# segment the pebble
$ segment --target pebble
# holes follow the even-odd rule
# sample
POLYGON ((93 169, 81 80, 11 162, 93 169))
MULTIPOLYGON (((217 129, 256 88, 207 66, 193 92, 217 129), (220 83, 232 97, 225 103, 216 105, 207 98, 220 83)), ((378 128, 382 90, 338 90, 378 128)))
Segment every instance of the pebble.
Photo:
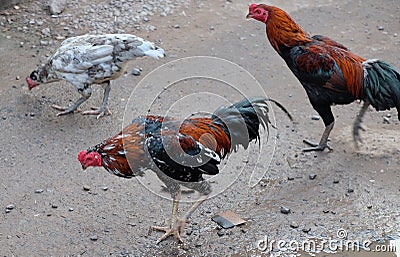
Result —
POLYGON ((382 26, 378 26, 378 30, 383 31, 384 29, 384 27, 382 26))
POLYGON ((74 211, 74 209, 72 207, 68 209, 70 212, 74 211))
POLYGON ((178 24, 176 24, 172 27, 177 29, 180 28, 180 25, 178 24))
POLYGON ((136 76, 140 76, 141 74, 141 73, 140 69, 136 68, 132 70, 132 75, 136 76))
POLYGON ((51 207, 55 209, 58 208, 58 205, 54 204, 52 204, 51 207))
POLYGON ((350 188, 348 189, 347 190, 348 193, 353 193, 354 191, 355 190, 350 188))
POLYGON ((372 204, 368 204, 366 207, 369 209, 371 209, 373 207, 372 204))
POLYGON ((339 180, 338 179, 334 179, 333 183, 336 184, 340 183, 339 182, 339 180))
POLYGON ((316 115, 314 115, 310 118, 313 120, 320 120, 320 116, 316 115))
POLYGON ((309 177, 310 180, 314 180, 317 176, 316 174, 310 174, 309 177))
POLYGON ((311 230, 311 228, 304 228, 301 230, 305 233, 309 233, 311 230))
POLYGON ((6 209, 9 210, 13 210, 15 207, 15 205, 11 204, 10 204, 6 206, 6 209))
POLYGON ((294 177, 288 177, 287 180, 291 181, 295 179, 294 177))
POLYGON ((44 190, 42 189, 36 189, 35 192, 36 193, 38 194, 43 193, 44 190))
POLYGON ((92 235, 94 236, 90 236, 90 240, 95 241, 99 240, 98 239, 98 236, 96 235, 92 235))
POLYGON ((284 206, 281 206, 280 211, 280 212, 284 214, 288 214, 292 211, 290 209, 284 206))
POLYGON ((290 225, 291 228, 295 228, 295 229, 299 227, 298 223, 294 222, 291 222, 290 225))
POLYGON ((102 189, 105 191, 109 190, 108 189, 108 187, 103 187, 102 189))
POLYGON ((385 116, 384 118, 383 116, 383 124, 390 124, 390 119, 389 118, 385 116))
POLYGON ((91 186, 85 185, 83 187, 84 192, 85 191, 90 191, 91 188, 89 187, 91 186))
POLYGON ((16 80, 20 80, 20 76, 16 76, 16 80))
POLYGON ((225 232, 223 230, 219 230, 217 233, 217 235, 221 237, 221 236, 225 235, 225 232))

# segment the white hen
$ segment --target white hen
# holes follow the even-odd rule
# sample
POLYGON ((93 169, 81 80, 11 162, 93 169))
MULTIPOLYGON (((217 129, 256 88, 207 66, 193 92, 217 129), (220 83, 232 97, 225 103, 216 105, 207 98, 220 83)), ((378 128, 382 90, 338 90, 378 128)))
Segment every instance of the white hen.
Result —
POLYGON ((26 80, 30 90, 38 85, 63 80, 67 81, 74 85, 82 97, 70 107, 62 107, 54 105, 52 107, 61 111, 57 116, 73 113, 78 107, 90 97, 92 92, 91 84, 101 84, 104 89, 104 94, 102 106, 91 111, 81 112, 85 115, 98 115, 97 118, 111 114, 108 108, 108 98, 110 90, 110 81, 118 78, 124 73, 127 63, 136 57, 149 56, 156 59, 164 57, 164 50, 154 45, 153 43, 136 36, 128 34, 106 34, 104 35, 86 35, 69 38, 63 41, 59 49, 48 59, 46 63, 35 69, 26 80))

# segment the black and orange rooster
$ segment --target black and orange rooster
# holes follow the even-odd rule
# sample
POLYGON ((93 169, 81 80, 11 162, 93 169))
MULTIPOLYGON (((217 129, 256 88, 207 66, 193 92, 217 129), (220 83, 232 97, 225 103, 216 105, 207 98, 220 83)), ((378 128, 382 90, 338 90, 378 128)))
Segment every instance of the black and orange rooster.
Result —
POLYGON ((115 136, 97 145, 79 153, 78 157, 83 169, 92 166, 102 166, 109 172, 118 176, 129 178, 139 175, 144 175, 144 170, 149 169, 155 171, 158 177, 167 187, 173 199, 173 204, 170 225, 166 227, 153 227, 154 229, 166 232, 157 242, 158 243, 172 235, 180 242, 182 242, 181 234, 184 228, 186 221, 199 205, 205 200, 211 192, 210 184, 203 178, 203 174, 214 175, 219 173, 218 165, 221 159, 225 157, 240 145, 247 149, 250 142, 259 139, 260 125, 268 130, 270 122, 268 115, 268 108, 267 101, 271 101, 278 105, 291 119, 290 115, 283 106, 271 99, 259 98, 245 99, 230 106, 217 109, 211 117, 194 117, 186 119, 181 123, 176 119, 158 116, 147 116, 134 119, 132 123, 115 136), (181 193, 180 185, 196 190, 202 195, 181 219, 177 218, 178 205, 181 193))
POLYGON ((263 4, 251 4, 247 18, 252 18, 266 24, 266 34, 272 46, 285 61, 288 66, 306 90, 307 94, 312 105, 322 118, 325 125, 324 131, 319 144, 304 140, 304 142, 313 147, 304 149, 304 151, 319 151, 332 148, 327 144, 329 135, 334 125, 334 118, 330 106, 334 104, 348 104, 358 99, 365 101, 355 121, 353 128, 353 136, 356 146, 361 140, 359 135, 362 119, 369 105, 373 106, 377 111, 388 110, 393 107, 397 108, 399 121, 400 119, 400 73, 392 66, 382 61, 375 59, 367 60, 353 53, 346 47, 325 36, 317 35, 311 36, 306 32, 284 11, 276 7, 263 4))

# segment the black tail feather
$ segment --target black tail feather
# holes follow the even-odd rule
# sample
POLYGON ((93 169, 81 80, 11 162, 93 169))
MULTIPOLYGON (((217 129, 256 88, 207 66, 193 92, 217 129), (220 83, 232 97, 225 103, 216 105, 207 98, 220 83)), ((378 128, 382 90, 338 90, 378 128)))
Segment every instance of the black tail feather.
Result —
POLYGON ((261 97, 255 97, 253 98, 245 99, 228 107, 221 107, 215 111, 212 118, 214 123, 220 124, 224 128, 226 133, 230 136, 232 147, 236 151, 237 146, 241 145, 246 149, 251 141, 260 139, 260 125, 267 130, 267 135, 269 135, 269 125, 274 126, 271 122, 269 116, 269 110, 268 101, 272 102, 275 104, 287 114, 290 120, 293 120, 290 114, 283 105, 275 100, 261 97))
POLYGON ((364 87, 366 100, 378 111, 384 110, 388 110, 395 107, 398 112, 398 118, 400 121, 400 73, 392 66, 384 62, 377 60, 368 60, 363 63, 363 67, 365 72, 364 79, 364 87))

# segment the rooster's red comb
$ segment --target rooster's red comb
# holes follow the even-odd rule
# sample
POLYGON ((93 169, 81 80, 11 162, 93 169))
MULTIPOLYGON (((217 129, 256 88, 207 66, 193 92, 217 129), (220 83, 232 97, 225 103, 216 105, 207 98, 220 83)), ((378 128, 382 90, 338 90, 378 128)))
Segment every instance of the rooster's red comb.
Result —
POLYGON ((83 151, 79 152, 78 156, 78 160, 82 163, 82 161, 83 161, 85 156, 87 152, 85 150, 81 150, 83 151))

